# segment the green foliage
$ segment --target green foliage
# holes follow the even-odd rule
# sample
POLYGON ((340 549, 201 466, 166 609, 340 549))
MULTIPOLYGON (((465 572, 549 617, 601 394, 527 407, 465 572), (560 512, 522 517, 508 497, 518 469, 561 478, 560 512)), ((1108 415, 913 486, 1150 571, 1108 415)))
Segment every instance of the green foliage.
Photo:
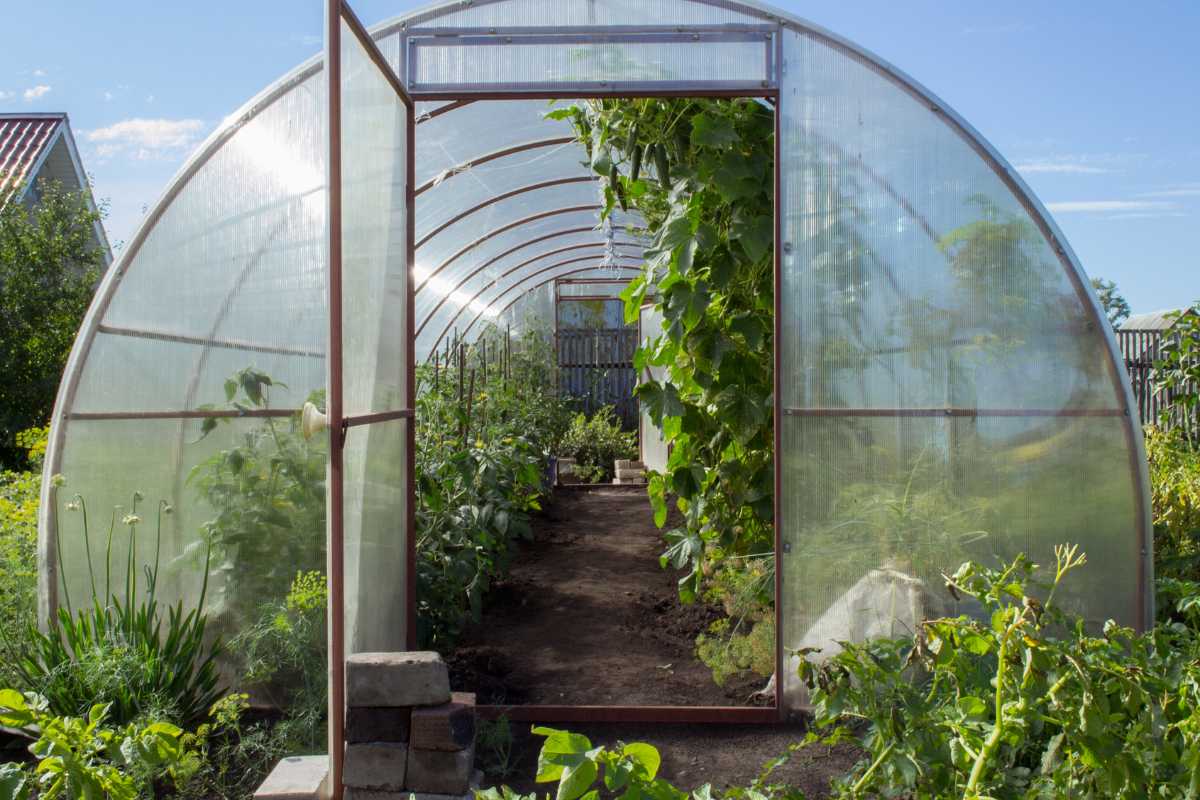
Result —
POLYGON ((586 413, 576 414, 559 447, 559 455, 572 458, 576 460, 575 473, 583 482, 595 483, 612 480, 614 474, 614 464, 616 460, 635 459, 637 455, 636 434, 624 432, 611 406, 602 406, 589 419, 586 413))
POLYGON ((58 716, 50 712, 46 700, 34 694, 24 695, 6 688, 0 691, 0 724, 21 730, 35 740, 29 749, 37 761, 35 766, 8 764, 0 766, 0 800, 24 800, 28 798, 76 800, 128 800, 147 795, 153 782, 160 777, 175 777, 183 766, 186 754, 182 730, 166 722, 131 723, 118 727, 108 726, 108 707, 103 704, 92 705, 83 717, 58 716))
POLYGON ((708 632, 698 636, 696 643, 696 656, 713 671, 713 679, 718 686, 722 686, 732 677, 748 671, 763 677, 773 675, 775 668, 775 626, 773 617, 765 617, 751 622, 744 618, 734 621, 727 617, 718 620, 710 626, 708 632))
POLYGON ((720 604, 727 616, 712 623, 707 631, 696 639, 696 656, 712 670, 716 685, 724 685, 729 678, 748 671, 763 677, 771 676, 775 671, 774 559, 769 557, 722 559, 705 565, 709 580, 703 596, 706 601, 720 604))
POLYGON ((1150 426, 1145 429, 1145 441, 1149 464, 1154 532, 1154 552, 1156 573, 1159 577, 1200 580, 1200 450, 1192 446, 1181 428, 1166 430, 1150 426))
MULTIPOLYGON (((192 470, 188 479, 215 513, 203 526, 204 540, 197 556, 211 548, 217 596, 214 610, 226 628, 237 631, 248 625, 262 601, 284 598, 297 571, 325 570, 325 476, 328 441, 324 435, 307 439, 301 434, 299 416, 285 420, 268 418, 239 435, 234 446, 221 450, 192 470)), ((276 385, 270 377, 250 366, 232 375, 224 384, 228 409, 242 411, 270 408, 270 392, 276 385)), ((220 426, 246 424, 227 418, 206 418, 201 434, 206 437, 220 426)), ((323 393, 317 391, 308 400, 323 406, 323 393)))
POLYGON ((1111 325, 1116 328, 1131 315, 1131 309, 1127 301, 1120 292, 1115 282, 1099 277, 1093 277, 1089 281, 1111 325))
POLYGON ((170 791, 158 794, 177 800, 249 800, 270 771, 281 758, 295 754, 285 722, 275 726, 264 722, 247 723, 248 697, 244 694, 231 694, 217 702, 210 710, 208 720, 193 733, 184 734, 183 741, 186 752, 180 776, 174 781, 170 791))
MULTIPOLYGON (((742 800, 803 800, 804 795, 796 789, 770 782, 771 773, 788 760, 790 754, 805 745, 797 745, 787 754, 768 763, 750 787, 729 789, 722 795, 706 784, 690 792, 679 789, 658 775, 662 759, 657 749, 648 743, 618 743, 614 746, 596 746, 584 735, 543 727, 533 727, 532 732, 545 738, 538 760, 536 782, 557 784, 554 800, 599 800, 602 796, 630 800, 742 800)), ((536 794, 521 795, 505 786, 476 792, 476 800, 537 800, 536 794)))
POLYGON ((284 710, 287 717, 276 725, 275 738, 291 752, 321 751, 325 746, 328 692, 326 611, 328 596, 326 578, 321 572, 311 571, 306 573, 298 572, 285 599, 264 604, 254 625, 238 634, 230 643, 229 650, 239 662, 244 687, 252 690, 273 707, 284 710))
POLYGON ((810 690, 817 726, 829 728, 847 720, 862 721, 861 743, 870 755, 834 787, 839 797, 896 796, 920 798, 1195 797, 1200 790, 1200 659, 1200 637, 1184 625, 1167 625, 1141 636, 1110 621, 1099 636, 1090 633, 1083 620, 1060 611, 1053 599, 1065 576, 1086 562, 1075 547, 1059 546, 1049 587, 1033 592, 1035 568, 1024 556, 997 570, 968 562, 945 580, 950 594, 979 603, 977 615, 928 620, 912 638, 844 644, 844 650, 820 665, 803 662, 799 674, 810 690))
POLYGON ((0 431, 0 465, 12 468, 25 468, 23 449, 14 440, 18 432, 43 423, 50 417, 61 374, 105 262, 105 252, 94 243, 94 227, 103 214, 90 208, 86 192, 69 192, 54 181, 39 184, 40 200, 31 211, 20 203, 9 203, 0 210, 0 337, 0 431))
POLYGON ((515 773, 514 740, 510 723, 506 716, 502 715, 496 720, 479 720, 475 742, 476 750, 480 765, 486 774, 503 780, 515 773))
POLYGON ((530 537, 529 514, 540 509, 546 460, 565 431, 569 416, 567 405, 554 395, 548 352, 541 340, 529 337, 511 351, 494 331, 470 348, 454 347, 449 367, 422 366, 417 372, 416 499, 418 638, 424 647, 448 647, 468 620, 480 620, 484 596, 494 580, 505 571, 512 540, 530 537), (484 361, 486 353, 508 355, 493 362, 484 361))
MULTIPOLYGON (((144 566, 144 593, 138 593, 138 566, 135 561, 140 496, 135 494, 122 524, 128 529, 123 586, 112 587, 111 576, 116 519, 114 514, 107 533, 102 593, 88 553, 89 576, 92 592, 87 604, 76 612, 64 588, 64 602, 43 633, 32 620, 26 622, 26 646, 19 648, 6 641, 12 668, 25 686, 44 695, 54 713, 64 716, 83 715, 99 702, 119 725, 147 718, 170 718, 186 725, 199 721, 219 695, 215 661, 223 650, 220 640, 207 640, 203 591, 196 607, 186 611, 181 601, 166 609, 165 618, 157 597, 163 516, 172 512, 165 502, 158 504, 154 566, 144 566)), ((77 495, 67 508, 80 512, 83 541, 89 541, 87 503, 77 495)))
POLYGON ((680 590, 685 599, 694 598, 701 585, 703 561, 714 551, 735 555, 770 552, 773 545, 773 219, 774 119, 768 106, 749 100, 646 99, 595 101, 551 113, 573 120, 595 170, 605 178, 606 214, 617 204, 636 207, 645 218, 652 238, 643 272, 624 293, 627 321, 634 321, 643 301, 652 297, 665 318, 665 329, 636 352, 635 367, 640 373, 650 365, 666 368, 664 381, 647 380, 636 390, 672 451, 665 473, 650 475, 649 490, 659 525, 665 524, 668 498, 675 495, 687 528, 668 532, 669 561, 690 571, 680 590))
MULTIPOLYGON (((33 471, 25 472, 0 471, 0 631, 9 631, 9 636, 0 636, 0 644, 10 640, 15 653, 26 649, 23 633, 35 619, 37 603, 37 525, 41 483, 40 467, 45 448, 45 427, 19 433, 17 439, 19 446, 26 449, 33 471)), ((0 648, 0 685, 15 685, 18 675, 12 668, 14 657, 6 648, 0 648)))
POLYGON ((1192 308, 1192 313, 1173 313, 1174 326, 1168 334, 1164 335, 1159 358, 1155 363, 1155 391, 1163 393, 1168 399, 1160 415, 1160 421, 1163 427, 1181 427, 1188 442, 1200 447, 1200 310, 1192 308))

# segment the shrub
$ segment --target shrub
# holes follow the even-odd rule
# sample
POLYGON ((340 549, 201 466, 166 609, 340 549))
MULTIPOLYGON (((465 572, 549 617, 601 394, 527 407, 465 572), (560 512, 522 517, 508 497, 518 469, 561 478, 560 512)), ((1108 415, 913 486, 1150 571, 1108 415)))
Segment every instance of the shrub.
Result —
POLYGON ((622 430, 620 422, 611 406, 604 406, 597 410, 590 419, 585 413, 579 413, 573 419, 559 447, 559 454, 576 460, 575 474, 584 482, 595 483, 611 480, 614 474, 614 461, 622 459, 634 459, 637 455, 636 435, 622 430))
POLYGON ((1161 577, 1200 580, 1200 451, 1190 443, 1182 429, 1168 430, 1147 426, 1145 439, 1150 471, 1152 508, 1155 538, 1154 549, 1156 572, 1161 577))
POLYGON ((0 433, 0 465, 24 469, 22 445, 14 440, 17 433, 50 418, 63 368, 104 266, 106 253, 95 243, 95 227, 105 212, 94 208, 86 191, 71 192, 53 180, 39 183, 40 198, 34 209, 13 201, 0 208, 0 336, 0 433))
POLYGON ((0 765, 0 796, 6 800, 24 800, 35 797, 45 800, 85 798, 111 798, 115 800, 129 800, 146 795, 157 778, 177 775, 183 766, 186 753, 181 729, 166 722, 131 723, 118 727, 108 726, 108 706, 101 704, 92 705, 85 717, 57 716, 50 712, 46 700, 38 695, 26 695, 7 689, 0 691, 0 724, 20 730, 35 740, 29 749, 36 759, 36 766, 13 764, 0 765))
POLYGON ((26 451, 35 471, 25 472, 0 471, 0 633, 0 643, 9 643, 0 653, 0 685, 15 685, 17 674, 12 668, 14 654, 7 652, 10 646, 14 653, 27 649, 22 635, 36 618, 37 594, 37 523, 41 482, 38 470, 45 447, 45 427, 20 433, 17 440, 26 451))
MULTIPOLYGON (((215 661, 222 651, 220 640, 206 641, 206 617, 202 614, 204 591, 195 607, 185 612, 182 602, 166 609, 165 619, 157 598, 159 563, 144 567, 144 594, 139 594, 137 565, 133 562, 138 528, 141 522, 137 507, 142 497, 136 493, 123 523, 127 528, 124 583, 114 592, 110 581, 116 516, 107 530, 103 594, 88 559, 91 593, 89 603, 75 612, 68 592, 64 592, 64 602, 44 633, 31 621, 26 624, 27 647, 19 649, 8 643, 13 659, 11 666, 26 687, 44 694, 53 713, 65 716, 83 715, 99 703, 116 724, 123 725, 145 717, 174 719, 186 725, 199 722, 219 695, 215 661)), ((81 513, 84 541, 90 541, 86 502, 78 495, 67 507, 81 513)), ((155 552, 160 550, 163 516, 172 512, 169 505, 162 501, 158 506, 155 552)))

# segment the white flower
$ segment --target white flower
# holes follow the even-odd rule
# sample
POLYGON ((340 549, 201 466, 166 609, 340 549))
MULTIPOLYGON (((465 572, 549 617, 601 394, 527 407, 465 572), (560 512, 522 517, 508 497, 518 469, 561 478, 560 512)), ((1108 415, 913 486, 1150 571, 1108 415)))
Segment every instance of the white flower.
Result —
POLYGON ((65 509, 68 511, 75 511, 79 510, 80 506, 79 501, 70 501, 65 504, 65 509))
POLYGON ((165 515, 170 515, 174 513, 174 507, 168 503, 164 503, 162 507, 162 513, 165 515))
POLYGON ((142 521, 141 517, 135 514, 126 514, 122 520, 122 524, 132 526, 141 523, 142 521))

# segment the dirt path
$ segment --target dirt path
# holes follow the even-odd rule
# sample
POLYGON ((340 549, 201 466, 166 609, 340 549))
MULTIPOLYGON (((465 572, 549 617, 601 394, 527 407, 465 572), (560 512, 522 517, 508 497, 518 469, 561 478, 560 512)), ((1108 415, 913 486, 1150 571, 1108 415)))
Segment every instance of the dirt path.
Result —
POLYGON ((662 533, 654 526, 648 500, 643 492, 601 488, 585 491, 560 491, 546 512, 534 521, 535 541, 519 548, 506 581, 496 586, 487 604, 482 622, 468 631, 450 660, 452 684, 458 689, 477 692, 481 704, 654 705, 744 705, 763 681, 753 677, 716 687, 709 670, 694 657, 695 637, 721 615, 717 609, 701 604, 682 606, 677 599, 676 574, 658 567, 662 533))

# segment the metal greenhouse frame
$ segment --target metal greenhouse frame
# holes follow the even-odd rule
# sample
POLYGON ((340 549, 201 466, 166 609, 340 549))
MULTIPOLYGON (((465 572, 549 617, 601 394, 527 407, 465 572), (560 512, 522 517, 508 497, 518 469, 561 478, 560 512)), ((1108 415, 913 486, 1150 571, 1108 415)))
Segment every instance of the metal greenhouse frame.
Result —
MULTIPOLYGON (((899 541, 888 558, 841 534, 836 495, 848 483, 881 489, 921 473, 948 486, 971 485, 995 552, 1044 552, 1062 536, 1083 540, 1096 572, 1075 600, 1089 615, 1143 627, 1153 620, 1147 473, 1133 397, 1114 337, 1065 238, 1020 178, 977 132, 923 87, 887 63, 820 27, 744 0, 453 0, 367 29, 343 0, 327 0, 326 52, 280 80, 225 121, 181 170, 101 284, 69 360, 55 409, 45 470, 100 504, 119 505, 134 489, 165 498, 176 508, 164 544, 176 568, 166 589, 179 599, 196 596, 196 576, 185 567, 199 545, 205 511, 190 489, 189 473, 260 420, 293 418, 310 392, 324 389, 329 430, 327 509, 332 777, 340 785, 345 654, 415 647, 414 369, 452 335, 473 340, 487 324, 550 319, 562 283, 626 279, 640 273, 648 239, 637 214, 614 212, 610 230, 600 228, 595 176, 583 166, 570 125, 542 119, 545 101, 596 98, 751 98, 772 105, 775 122, 774 318, 776 697, 772 708, 585 707, 539 706, 492 709, 518 719, 769 723, 787 717, 805 703, 787 651, 831 637, 845 591, 856 581, 897 571, 921 550, 948 559, 946 544, 973 532, 948 519, 929 520, 920 540, 899 541), (224 378, 249 362, 279 378, 276 406, 218 409, 224 378), (966 261, 954 261, 971 230, 1002 230, 1008 238, 980 240, 966 261), (204 420, 227 422, 209 439, 196 436, 204 420)), ((61 586, 80 585, 90 558, 87 539, 58 537, 59 499, 45 480, 40 525, 40 613, 54 613, 61 586)), ((662 328, 647 305, 642 336, 662 328)))

